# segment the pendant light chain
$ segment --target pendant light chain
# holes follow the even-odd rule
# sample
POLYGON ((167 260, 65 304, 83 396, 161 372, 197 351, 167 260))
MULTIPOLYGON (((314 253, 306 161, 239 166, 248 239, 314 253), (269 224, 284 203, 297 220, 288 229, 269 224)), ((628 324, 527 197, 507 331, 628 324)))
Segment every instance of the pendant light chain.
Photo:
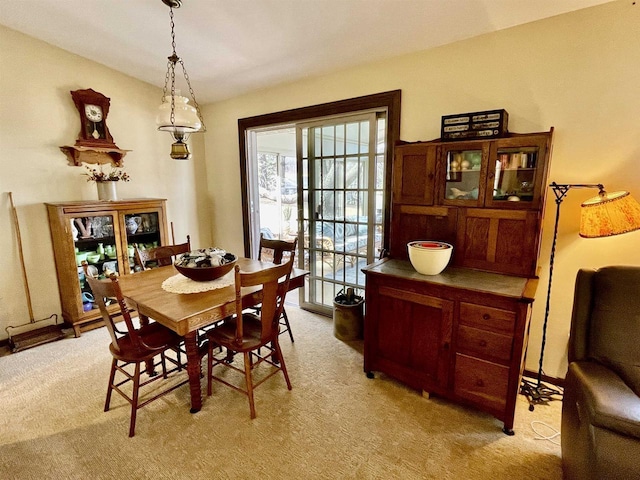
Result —
POLYGON ((182 68, 183 72, 188 88, 190 94, 193 101, 194 106, 196 109, 199 120, 200 119, 202 126, 200 132, 206 132, 206 127, 203 120, 199 104, 196 100, 194 91, 191 85, 189 76, 184 65, 183 59, 179 59, 179 62, 182 68))
POLYGON ((163 91, 163 101, 167 94, 169 81, 171 81, 171 113, 170 118, 172 126, 175 126, 175 67, 176 63, 180 63, 188 88, 192 100, 197 112, 198 117, 201 123, 201 132, 206 132, 206 128, 199 105, 196 100, 194 91, 191 85, 190 79, 185 67, 182 59, 177 54, 176 50, 175 31, 175 27, 173 7, 170 5, 170 16, 172 55, 168 59, 167 71, 165 79, 165 83, 163 91))

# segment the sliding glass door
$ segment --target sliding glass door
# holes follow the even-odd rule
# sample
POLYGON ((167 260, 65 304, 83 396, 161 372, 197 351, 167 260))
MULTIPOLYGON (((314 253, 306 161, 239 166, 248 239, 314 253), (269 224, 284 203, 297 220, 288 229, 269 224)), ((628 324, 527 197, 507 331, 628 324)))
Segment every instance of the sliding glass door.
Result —
POLYGON ((308 286, 305 290, 301 305, 309 309, 328 313, 333 305, 333 300, 339 291, 351 287, 363 294, 365 280, 361 268, 376 259, 382 245, 382 238, 384 198, 385 118, 383 114, 370 113, 300 124, 296 128, 298 168, 299 206, 302 213, 301 224, 299 231, 300 259, 302 266, 310 271, 308 286))
MULTIPOLYGON (((330 315, 335 297, 340 290, 351 287, 364 294, 364 277, 360 269, 377 258, 388 234, 383 227, 389 223, 388 205, 390 201, 392 149, 388 147, 399 139, 401 91, 397 90, 381 93, 240 119, 238 123, 241 181, 243 200, 244 255, 256 258, 260 234, 286 239, 298 238, 297 265, 310 271, 305 288, 300 290, 299 299, 302 307, 330 315)), ((296 295, 288 295, 287 302, 293 301, 296 295)))

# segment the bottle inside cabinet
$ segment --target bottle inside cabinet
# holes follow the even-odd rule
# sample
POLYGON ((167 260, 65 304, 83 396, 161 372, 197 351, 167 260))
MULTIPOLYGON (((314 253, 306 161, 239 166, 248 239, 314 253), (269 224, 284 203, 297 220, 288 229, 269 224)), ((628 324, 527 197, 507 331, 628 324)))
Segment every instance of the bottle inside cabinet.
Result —
POLYGON ((534 191, 536 176, 536 172, 538 165, 538 150, 534 148, 501 148, 497 150, 497 157, 495 160, 495 173, 493 189, 493 201, 532 201, 534 197, 534 191))
POLYGON ((446 158, 446 173, 445 194, 447 199, 452 200, 477 200, 478 198, 480 183, 480 174, 482 158, 482 150, 448 150, 446 158))

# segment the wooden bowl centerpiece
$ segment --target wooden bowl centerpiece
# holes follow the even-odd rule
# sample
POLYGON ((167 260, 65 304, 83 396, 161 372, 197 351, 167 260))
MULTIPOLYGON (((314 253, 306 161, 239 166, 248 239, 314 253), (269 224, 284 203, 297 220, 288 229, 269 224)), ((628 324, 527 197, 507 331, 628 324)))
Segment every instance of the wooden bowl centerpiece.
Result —
POLYGON ((182 255, 174 264, 174 266, 178 272, 192 280, 201 282, 214 280, 223 276, 232 270, 237 261, 236 256, 221 249, 215 248, 193 250, 182 255))

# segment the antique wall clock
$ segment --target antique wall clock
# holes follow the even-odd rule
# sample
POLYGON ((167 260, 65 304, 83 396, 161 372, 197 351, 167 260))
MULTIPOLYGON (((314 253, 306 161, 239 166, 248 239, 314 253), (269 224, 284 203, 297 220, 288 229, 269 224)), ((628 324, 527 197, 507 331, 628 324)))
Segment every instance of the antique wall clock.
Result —
POLYGON ((110 163, 121 168, 123 158, 129 150, 120 150, 114 142, 106 123, 110 105, 110 99, 102 94, 91 89, 85 89, 70 92, 80 117, 81 128, 74 146, 65 145, 60 147, 67 157, 70 165, 78 166, 84 163, 110 163))
POLYGON ((80 132, 76 142, 76 146, 88 147, 117 148, 109 131, 106 121, 110 104, 110 99, 102 94, 91 89, 71 91, 72 98, 80 116, 81 126, 80 132))

